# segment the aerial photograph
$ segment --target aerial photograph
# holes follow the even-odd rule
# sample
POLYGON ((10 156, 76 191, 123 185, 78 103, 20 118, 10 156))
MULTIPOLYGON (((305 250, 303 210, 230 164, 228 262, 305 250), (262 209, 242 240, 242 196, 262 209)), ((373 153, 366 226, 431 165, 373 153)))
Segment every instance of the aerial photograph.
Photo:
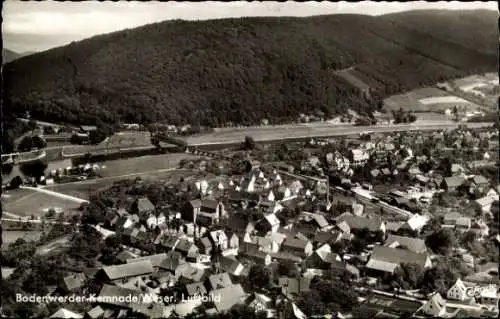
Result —
POLYGON ((499 260, 499 106, 499 2, 421 1, 398 2, 268 1, 199 2, 153 1, 31 1, 7 0, 2 3, 2 39, 0 261, 0 318, 72 318, 89 319, 138 318, 262 319, 353 318, 498 318, 500 297, 499 260))

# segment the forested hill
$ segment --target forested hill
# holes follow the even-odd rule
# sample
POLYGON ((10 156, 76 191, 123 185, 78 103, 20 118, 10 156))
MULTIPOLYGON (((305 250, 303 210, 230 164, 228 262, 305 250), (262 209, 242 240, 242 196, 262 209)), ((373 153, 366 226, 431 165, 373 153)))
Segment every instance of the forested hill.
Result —
POLYGON ((401 91, 476 72, 493 71, 497 69, 497 52, 491 49, 498 45, 497 14, 472 11, 462 12, 421 11, 414 14, 404 13, 377 17, 358 15, 334 15, 303 18, 242 18, 192 22, 184 21, 168 21, 95 37, 16 60, 4 66, 5 109, 7 113, 30 111, 33 117, 43 120, 77 123, 97 121, 108 123, 165 121, 178 124, 186 123, 216 126, 228 122, 255 123, 266 117, 272 122, 294 119, 301 113, 311 114, 317 110, 332 114, 344 114, 348 108, 367 114, 378 106, 380 98, 401 91), (371 99, 358 94, 357 88, 338 75, 337 71, 351 66, 350 75, 371 89, 371 99), (479 12, 481 17, 477 26, 474 19, 479 12))

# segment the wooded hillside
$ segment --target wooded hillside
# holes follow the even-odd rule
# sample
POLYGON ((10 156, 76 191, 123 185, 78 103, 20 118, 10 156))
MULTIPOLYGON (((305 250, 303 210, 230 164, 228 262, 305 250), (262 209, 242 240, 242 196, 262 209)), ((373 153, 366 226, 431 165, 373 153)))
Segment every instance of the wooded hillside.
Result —
POLYGON ((244 18, 193 22, 181 21, 168 21, 100 36, 18 59, 4 66, 5 112, 22 114, 28 109, 34 118, 56 122, 83 123, 148 122, 165 121, 170 123, 219 126, 231 121, 244 124, 257 123, 264 117, 275 123, 297 118, 300 113, 345 114, 348 108, 367 114, 379 107, 381 97, 475 72, 494 71, 497 67, 497 53, 491 50, 499 41, 492 31, 497 29, 496 13, 481 16, 481 23, 474 25, 476 11, 458 12, 423 11, 409 18, 407 13, 377 17, 358 15, 335 15, 304 18, 244 18), (371 98, 366 98, 334 71, 354 66, 352 73, 370 87, 371 98), (468 19, 460 18, 460 14, 472 17, 468 19))

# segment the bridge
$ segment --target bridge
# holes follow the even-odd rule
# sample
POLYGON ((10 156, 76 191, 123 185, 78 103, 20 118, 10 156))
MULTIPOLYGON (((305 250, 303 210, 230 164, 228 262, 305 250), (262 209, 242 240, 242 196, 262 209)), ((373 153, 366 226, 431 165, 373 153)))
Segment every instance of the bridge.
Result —
POLYGON ((35 161, 44 159, 46 156, 46 152, 43 150, 38 150, 34 151, 17 153, 3 154, 1 155, 2 165, 8 164, 12 165, 16 165, 23 164, 35 161))

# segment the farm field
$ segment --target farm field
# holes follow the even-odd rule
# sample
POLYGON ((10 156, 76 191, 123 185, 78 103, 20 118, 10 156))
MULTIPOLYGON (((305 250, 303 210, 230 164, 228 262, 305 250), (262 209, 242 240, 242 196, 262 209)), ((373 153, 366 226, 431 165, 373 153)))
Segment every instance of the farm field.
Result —
POLYGON ((188 176, 193 174, 193 172, 186 170, 161 170, 149 172, 151 171, 133 175, 117 176, 70 183, 50 185, 46 187, 47 189, 67 195, 89 200, 90 195, 98 191, 106 188, 112 186, 114 182, 126 179, 133 179, 137 177, 146 180, 158 180, 177 179, 188 176))
POLYGON ((200 156, 182 153, 170 153, 172 154, 150 155, 126 159, 109 161, 98 163, 101 167, 103 165, 106 167, 99 170, 99 174, 103 177, 110 177, 131 174, 136 174, 151 171, 174 168, 178 167, 181 160, 184 159, 193 159, 200 158, 200 156))
MULTIPOLYGON (((3 208, 5 212, 21 216, 41 216, 51 208, 58 209, 66 211, 70 210, 79 209, 80 204, 73 201, 30 190, 31 193, 15 200, 10 200, 10 198, 4 199, 3 208)), ((16 191, 10 191, 13 193, 16 191)))
POLYGON ((95 145, 74 145, 68 146, 64 148, 64 153, 68 155, 85 153, 89 152, 104 151, 108 149, 117 149, 143 147, 152 147, 150 136, 150 132, 118 132, 108 138, 99 144, 95 145))
MULTIPOLYGON (((437 88, 429 87, 414 90, 406 93, 393 96, 384 100, 384 107, 388 110, 397 110, 401 109, 417 113, 424 112, 432 112, 443 113, 447 109, 452 110, 456 105, 462 112, 471 112, 478 111, 481 107, 477 104, 454 94, 453 92, 449 92, 437 88)), ((450 84, 440 84, 441 87, 451 88, 450 84)))

